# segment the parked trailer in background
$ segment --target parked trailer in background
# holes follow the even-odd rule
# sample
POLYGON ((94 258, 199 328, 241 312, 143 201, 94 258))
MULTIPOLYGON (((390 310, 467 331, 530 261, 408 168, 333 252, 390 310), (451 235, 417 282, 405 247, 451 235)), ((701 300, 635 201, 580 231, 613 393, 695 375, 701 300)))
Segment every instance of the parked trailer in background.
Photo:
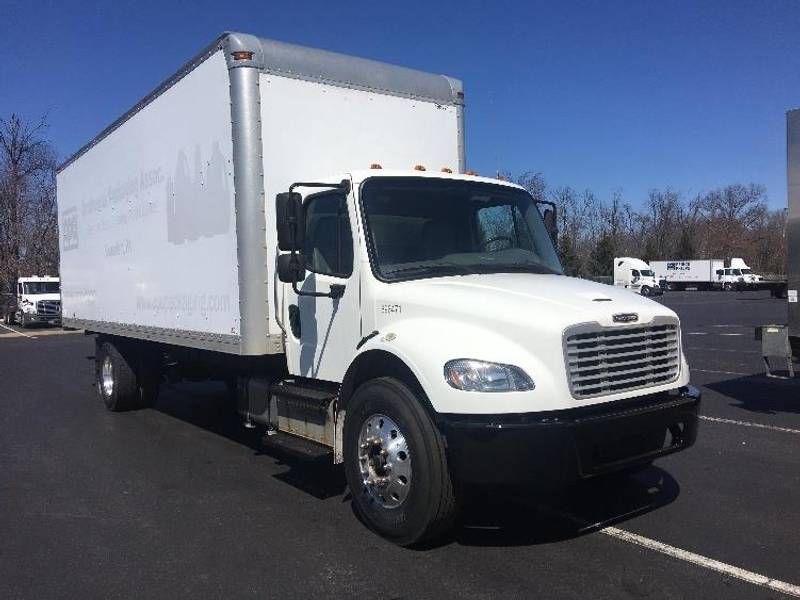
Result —
POLYGON ((57 175, 64 323, 97 334, 96 390, 109 410, 120 411, 152 404, 164 376, 224 379, 236 392, 236 407, 247 425, 263 428, 265 443, 343 464, 355 510, 373 530, 403 546, 441 534, 454 519, 461 490, 469 483, 493 484, 573 480, 644 468, 656 458, 691 446, 696 438, 699 392, 690 386, 677 315, 665 306, 622 290, 564 276, 553 243, 555 212, 516 184, 465 174, 462 85, 452 78, 240 34, 225 34, 64 164, 57 175))
POLYGON ((720 259, 711 259, 709 260, 684 260, 650 261, 649 265, 655 273, 657 279, 666 281, 669 289, 676 290, 683 290, 692 287, 702 290, 708 290, 722 287, 724 274, 724 261, 720 259))

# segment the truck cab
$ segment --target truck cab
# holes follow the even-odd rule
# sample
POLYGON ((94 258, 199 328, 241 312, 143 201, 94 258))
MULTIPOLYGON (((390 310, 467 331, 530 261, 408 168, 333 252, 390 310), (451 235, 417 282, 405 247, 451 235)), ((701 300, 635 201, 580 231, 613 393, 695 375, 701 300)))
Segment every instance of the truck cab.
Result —
POLYGON ((43 276, 33 276, 29 277, 20 277, 16 284, 16 309, 8 312, 7 321, 14 321, 24 328, 36 323, 61 324, 61 305, 60 282, 59 277, 43 276))
POLYGON ((408 456, 418 457, 422 485, 433 485, 426 475, 441 468, 428 462, 428 444, 435 448, 439 438, 455 482, 476 483, 575 480, 647 464, 658 456, 688 447, 694 442, 699 391, 688 386, 689 371, 681 349, 679 321, 673 310, 624 290, 565 276, 554 247, 552 232, 528 191, 511 183, 474 176, 420 172, 371 170, 354 172, 308 185, 300 183, 276 199, 278 246, 276 285, 288 367, 293 385, 330 383, 339 395, 338 417, 331 417, 329 438, 336 440, 335 420, 342 419, 339 450, 359 508, 373 527, 389 537, 397 533, 385 522, 408 508, 417 470, 406 462, 408 456))
POLYGON ((758 282, 762 280, 762 277, 756 274, 745 262, 742 258, 731 258, 730 264, 731 268, 738 270, 746 286, 751 287, 755 286, 758 282))
POLYGON ((724 268, 716 270, 716 287, 725 291, 731 291, 744 289, 746 287, 747 283, 741 269, 737 268, 724 268))
POLYGON ((645 296, 661 294, 662 290, 658 283, 655 273, 647 263, 639 259, 630 257, 614 258, 614 285, 625 288, 645 296))

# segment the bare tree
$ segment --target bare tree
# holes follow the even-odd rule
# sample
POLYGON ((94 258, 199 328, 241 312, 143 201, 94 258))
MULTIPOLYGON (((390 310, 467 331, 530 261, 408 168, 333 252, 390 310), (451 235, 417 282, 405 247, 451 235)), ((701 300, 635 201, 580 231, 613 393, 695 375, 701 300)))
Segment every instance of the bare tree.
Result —
POLYGON ((45 117, 33 124, 24 122, 18 115, 13 114, 7 119, 0 119, 0 289, 9 290, 16 278, 23 274, 56 273, 58 264, 57 214, 55 200, 55 154, 51 145, 44 136, 47 126, 45 117))

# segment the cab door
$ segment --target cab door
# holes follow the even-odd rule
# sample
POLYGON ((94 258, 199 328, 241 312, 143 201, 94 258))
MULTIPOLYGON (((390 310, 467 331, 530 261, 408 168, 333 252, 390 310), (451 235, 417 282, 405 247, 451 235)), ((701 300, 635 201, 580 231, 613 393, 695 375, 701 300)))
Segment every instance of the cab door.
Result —
POLYGON ((354 260, 358 246, 356 236, 354 203, 347 200, 351 197, 339 190, 311 194, 304 202, 305 226, 303 261, 308 274, 298 287, 301 292, 320 293, 330 292, 332 286, 344 286, 344 294, 338 298, 296 295, 289 284, 284 284, 284 322, 286 326, 286 349, 289 372, 294 375, 330 381, 341 381, 352 359, 361 336, 360 299, 358 261, 354 260))

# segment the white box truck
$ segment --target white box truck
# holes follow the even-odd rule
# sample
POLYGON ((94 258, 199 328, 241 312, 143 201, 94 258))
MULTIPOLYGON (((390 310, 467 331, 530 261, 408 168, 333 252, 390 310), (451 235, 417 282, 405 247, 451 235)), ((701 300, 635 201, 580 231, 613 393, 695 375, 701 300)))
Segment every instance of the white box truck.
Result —
POLYGON ((659 280, 665 280, 669 289, 676 290, 685 290, 689 288, 700 290, 709 290, 714 289, 726 291, 739 291, 754 287, 755 276, 751 276, 752 272, 748 267, 746 274, 738 265, 744 262, 740 259, 731 259, 731 267, 724 267, 724 259, 699 259, 695 260, 682 260, 650 261, 649 264, 659 280))
POLYGON ((724 267, 724 261, 720 259, 683 260, 649 261, 650 266, 659 280, 666 280, 669 289, 678 290, 684 290, 690 287, 702 290, 713 289, 719 285, 720 272, 724 267))
POLYGON ((640 259, 632 257, 615 257, 613 260, 614 285, 620 287, 627 289, 644 296, 659 295, 663 293, 655 274, 649 265, 644 261, 640 259))
POLYGON ((512 183, 465 174, 462 85, 452 78, 228 32, 68 160, 57 174, 64 323, 96 334, 96 389, 108 409, 119 411, 152 404, 165 373, 227 380, 237 391, 237 408, 248 424, 264 428, 266 441, 305 455, 326 453, 343 466, 356 510, 372 529, 399 544, 413 544, 443 531, 453 520, 463 484, 578 479, 644 467, 656 458, 694 444, 700 394, 690 383, 676 314, 670 309, 622 290, 564 276, 552 242, 554 207, 546 206, 545 219, 529 193, 512 183))

